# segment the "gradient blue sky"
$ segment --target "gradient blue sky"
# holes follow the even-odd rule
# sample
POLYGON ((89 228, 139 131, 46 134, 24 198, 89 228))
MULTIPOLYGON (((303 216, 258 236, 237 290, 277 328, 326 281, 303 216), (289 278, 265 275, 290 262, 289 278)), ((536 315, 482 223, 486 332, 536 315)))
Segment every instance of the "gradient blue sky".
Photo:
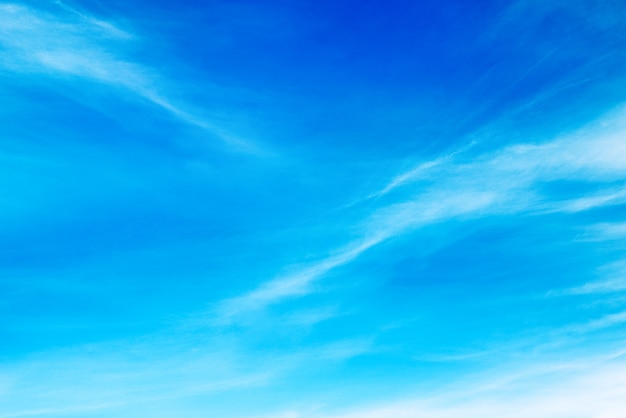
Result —
POLYGON ((626 2, 605 0, 433 1, 341 1, 231 0, 217 1, 37 0, 0 5, 0 417, 490 418, 624 417, 626 399, 626 2))

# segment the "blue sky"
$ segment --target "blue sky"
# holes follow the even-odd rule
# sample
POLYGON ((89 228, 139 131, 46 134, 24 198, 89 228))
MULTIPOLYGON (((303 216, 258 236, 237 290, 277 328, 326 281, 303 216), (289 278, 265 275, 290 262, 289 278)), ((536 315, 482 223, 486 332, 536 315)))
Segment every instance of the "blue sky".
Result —
POLYGON ((279 418, 618 417, 626 408, 626 53, 626 5, 616 1, 282 1, 67 1, 1 3, 0 21, 0 417, 170 417, 279 418))

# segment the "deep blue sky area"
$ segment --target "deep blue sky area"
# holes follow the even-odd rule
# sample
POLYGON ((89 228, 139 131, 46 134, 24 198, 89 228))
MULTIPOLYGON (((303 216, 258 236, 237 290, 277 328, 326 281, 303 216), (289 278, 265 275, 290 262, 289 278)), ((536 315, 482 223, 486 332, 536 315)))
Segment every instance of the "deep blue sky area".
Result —
POLYGON ((181 1, 17 0, 0 6, 0 417, 425 418, 478 417, 621 418, 626 407, 626 52, 626 4, 619 1, 263 1, 181 1))

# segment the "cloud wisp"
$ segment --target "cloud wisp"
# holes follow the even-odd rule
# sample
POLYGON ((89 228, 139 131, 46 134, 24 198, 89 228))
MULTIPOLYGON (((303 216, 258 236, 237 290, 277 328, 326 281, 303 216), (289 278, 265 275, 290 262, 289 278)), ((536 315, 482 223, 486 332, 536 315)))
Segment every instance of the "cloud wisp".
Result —
POLYGON ((126 44, 137 40, 135 35, 117 27, 114 23, 107 22, 77 11, 62 4, 58 13, 43 12, 18 4, 0 4, 0 46, 4 51, 1 67, 6 71, 23 75, 44 75, 62 78, 75 78, 98 83, 114 88, 125 90, 170 114, 183 123, 197 127, 235 150, 250 153, 261 152, 254 144, 236 137, 209 120, 188 110, 183 106, 173 103, 163 86, 171 83, 155 69, 135 61, 128 56, 126 44))
MULTIPOLYGON (((626 366, 620 353, 613 356, 601 356, 579 360, 575 362, 558 362, 534 364, 532 368, 509 371, 488 376, 469 376, 448 386, 444 391, 426 389, 415 393, 413 397, 378 404, 362 405, 356 409, 340 411, 302 411, 292 410, 288 416, 296 418, 382 418, 390 417, 407 418, 449 418, 461 416, 471 418, 505 416, 510 417, 570 418, 574 417, 619 418, 626 405, 626 366)), ((279 411, 273 416, 281 416, 279 411)))
POLYGON ((218 324, 230 324, 241 316, 287 299, 305 295, 315 291, 313 284, 329 272, 353 261, 372 248, 391 239, 424 226, 452 219, 521 214, 573 213, 621 203, 626 195, 610 183, 626 178, 626 143, 622 140, 626 132, 626 111, 619 109, 586 128, 567 136, 536 144, 516 144, 487 154, 475 155, 459 152, 419 165, 393 179, 379 191, 369 195, 377 198, 378 205, 372 212, 358 215, 363 220, 355 226, 362 231, 362 237, 336 250, 329 256, 309 265, 290 267, 294 271, 264 283, 248 293, 221 302, 216 311, 218 324), (561 180, 584 181, 596 184, 600 191, 594 196, 556 197, 542 193, 542 185, 561 180))

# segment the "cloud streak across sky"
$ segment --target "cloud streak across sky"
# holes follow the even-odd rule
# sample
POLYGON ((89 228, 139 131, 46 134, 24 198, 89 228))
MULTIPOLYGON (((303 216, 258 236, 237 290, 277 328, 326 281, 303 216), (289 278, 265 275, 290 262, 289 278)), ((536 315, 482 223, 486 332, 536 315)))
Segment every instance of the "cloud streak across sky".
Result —
POLYGON ((624 407, 625 239, 626 119, 623 70, 624 24, 614 17, 626 9, 613 3, 520 1, 482 7, 452 0, 439 4, 396 2, 374 8, 359 2, 262 2, 225 2, 191 3, 86 1, 0 4, 0 85, 5 99, 0 108, 0 314, 0 417, 161 417, 186 416, 318 418, 385 417, 618 417, 624 407))
POLYGON ((252 311, 282 299, 301 295, 312 291, 311 285, 330 271, 353 261, 367 250, 396 236, 430 224, 460 217, 475 217, 551 211, 562 212, 578 212, 623 202, 626 196, 621 189, 614 191, 610 182, 623 179, 626 172, 626 125, 626 116, 621 109, 592 126, 565 138, 538 144, 518 144, 486 156, 473 157, 471 162, 455 161, 451 158, 424 163, 397 177, 381 190, 371 196, 378 198, 402 187, 409 188, 413 182, 421 181, 416 192, 404 192, 400 199, 379 207, 364 223, 364 238, 348 244, 331 256, 288 275, 265 283, 252 292, 225 302, 220 308, 220 313, 226 321, 240 311, 252 311), (553 200, 539 194, 539 186, 543 183, 558 180, 582 180, 599 182, 599 191, 590 196, 553 200), (408 194, 415 195, 409 200, 405 200, 408 194))
POLYGON ((254 150, 254 145, 230 136, 226 132, 200 116, 194 115, 182 107, 171 102, 161 86, 168 83, 157 70, 125 58, 123 54, 116 52, 125 50, 124 43, 132 42, 136 37, 110 23, 85 15, 58 2, 61 13, 54 15, 36 10, 17 4, 1 4, 0 9, 3 28, 1 42, 4 49, 6 58, 3 62, 3 68, 20 73, 42 74, 59 77, 75 77, 124 89, 162 109, 184 123, 199 127, 237 150, 250 152, 254 150))

